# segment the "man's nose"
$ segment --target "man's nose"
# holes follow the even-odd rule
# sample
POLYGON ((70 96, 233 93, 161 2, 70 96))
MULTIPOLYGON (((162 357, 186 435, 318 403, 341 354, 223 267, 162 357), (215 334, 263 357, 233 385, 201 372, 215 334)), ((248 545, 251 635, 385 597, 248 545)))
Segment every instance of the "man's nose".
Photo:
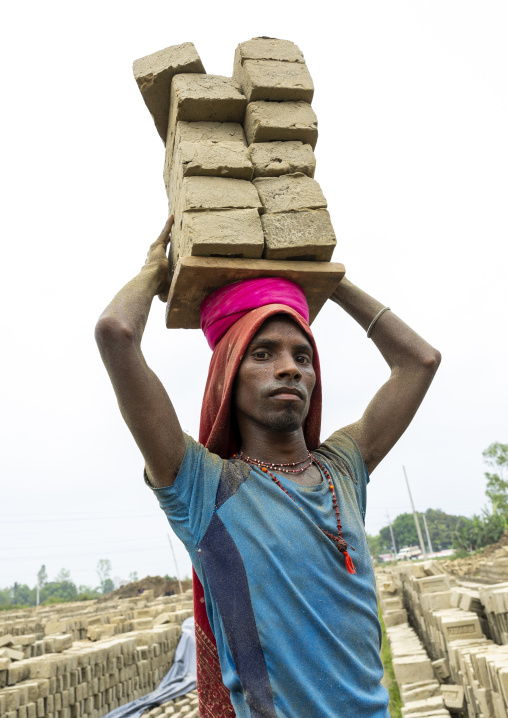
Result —
POLYGON ((295 358, 289 353, 282 353, 277 359, 275 370, 277 378, 290 378, 294 380, 299 380, 302 376, 300 365, 296 363, 295 358))

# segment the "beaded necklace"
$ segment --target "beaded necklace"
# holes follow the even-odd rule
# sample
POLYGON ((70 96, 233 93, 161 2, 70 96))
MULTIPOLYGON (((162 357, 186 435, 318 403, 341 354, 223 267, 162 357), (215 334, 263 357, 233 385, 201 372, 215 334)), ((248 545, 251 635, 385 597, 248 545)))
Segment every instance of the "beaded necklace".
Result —
MULTIPOLYGON (((352 574, 356 574, 356 570, 352 560, 347 550, 348 546, 347 542, 342 536, 342 529, 335 491, 331 477, 324 465, 315 458, 311 452, 308 452, 310 462, 307 467, 314 463, 321 469, 328 482, 328 485, 331 492, 333 505, 337 521, 338 535, 331 534, 318 526, 318 527, 335 545, 338 551, 343 554, 348 573, 352 574)), ((243 454, 241 450, 238 454, 234 454, 233 458, 240 459, 246 463, 259 467, 263 472, 268 474, 276 485, 303 511, 292 495, 287 491, 277 478, 267 467, 270 466, 288 466, 295 465, 303 462, 295 462, 295 464, 271 464, 252 459, 243 454)))
POLYGON ((307 451, 307 457, 301 461, 286 463, 280 463, 264 462, 258 459, 255 459, 244 454, 241 449, 238 456, 245 461, 261 468, 266 467, 267 469, 271 469, 285 473, 292 473, 294 474, 302 472, 308 468, 314 463, 314 459, 309 451, 307 451), (284 467, 291 467, 299 465, 303 463, 308 460, 308 463, 299 469, 290 469, 284 467))

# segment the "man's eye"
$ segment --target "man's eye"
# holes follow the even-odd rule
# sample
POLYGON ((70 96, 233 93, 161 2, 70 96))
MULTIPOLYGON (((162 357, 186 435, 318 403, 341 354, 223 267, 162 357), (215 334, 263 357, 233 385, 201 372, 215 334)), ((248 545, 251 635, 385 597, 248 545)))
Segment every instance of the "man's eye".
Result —
POLYGON ((296 361, 299 363, 304 364, 308 364, 310 363, 310 359, 308 356, 302 355, 300 355, 296 357, 296 361))
POLYGON ((259 351, 254 352, 253 356, 256 358, 263 359, 267 358, 268 356, 268 352, 263 350, 259 350, 259 351))

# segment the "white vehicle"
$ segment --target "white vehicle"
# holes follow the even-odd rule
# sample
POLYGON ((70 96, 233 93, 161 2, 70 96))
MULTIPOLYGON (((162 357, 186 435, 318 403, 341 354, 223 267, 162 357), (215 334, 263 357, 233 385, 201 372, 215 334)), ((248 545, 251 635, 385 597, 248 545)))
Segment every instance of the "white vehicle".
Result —
POLYGON ((420 546, 408 546, 410 547, 405 547, 400 550, 396 556, 396 560, 407 560, 420 558, 422 556, 420 546))

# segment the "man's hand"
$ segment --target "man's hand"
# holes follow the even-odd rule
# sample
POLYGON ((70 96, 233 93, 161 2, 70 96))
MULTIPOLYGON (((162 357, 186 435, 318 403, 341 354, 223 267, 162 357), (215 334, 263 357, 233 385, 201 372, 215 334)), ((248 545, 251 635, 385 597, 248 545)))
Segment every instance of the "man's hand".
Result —
POLYGON ((174 215, 171 213, 159 237, 151 245, 147 255, 145 266, 156 266, 158 274, 161 279, 156 293, 161 301, 167 302, 170 287, 169 266, 167 251, 171 236, 171 230, 174 223, 174 215))

